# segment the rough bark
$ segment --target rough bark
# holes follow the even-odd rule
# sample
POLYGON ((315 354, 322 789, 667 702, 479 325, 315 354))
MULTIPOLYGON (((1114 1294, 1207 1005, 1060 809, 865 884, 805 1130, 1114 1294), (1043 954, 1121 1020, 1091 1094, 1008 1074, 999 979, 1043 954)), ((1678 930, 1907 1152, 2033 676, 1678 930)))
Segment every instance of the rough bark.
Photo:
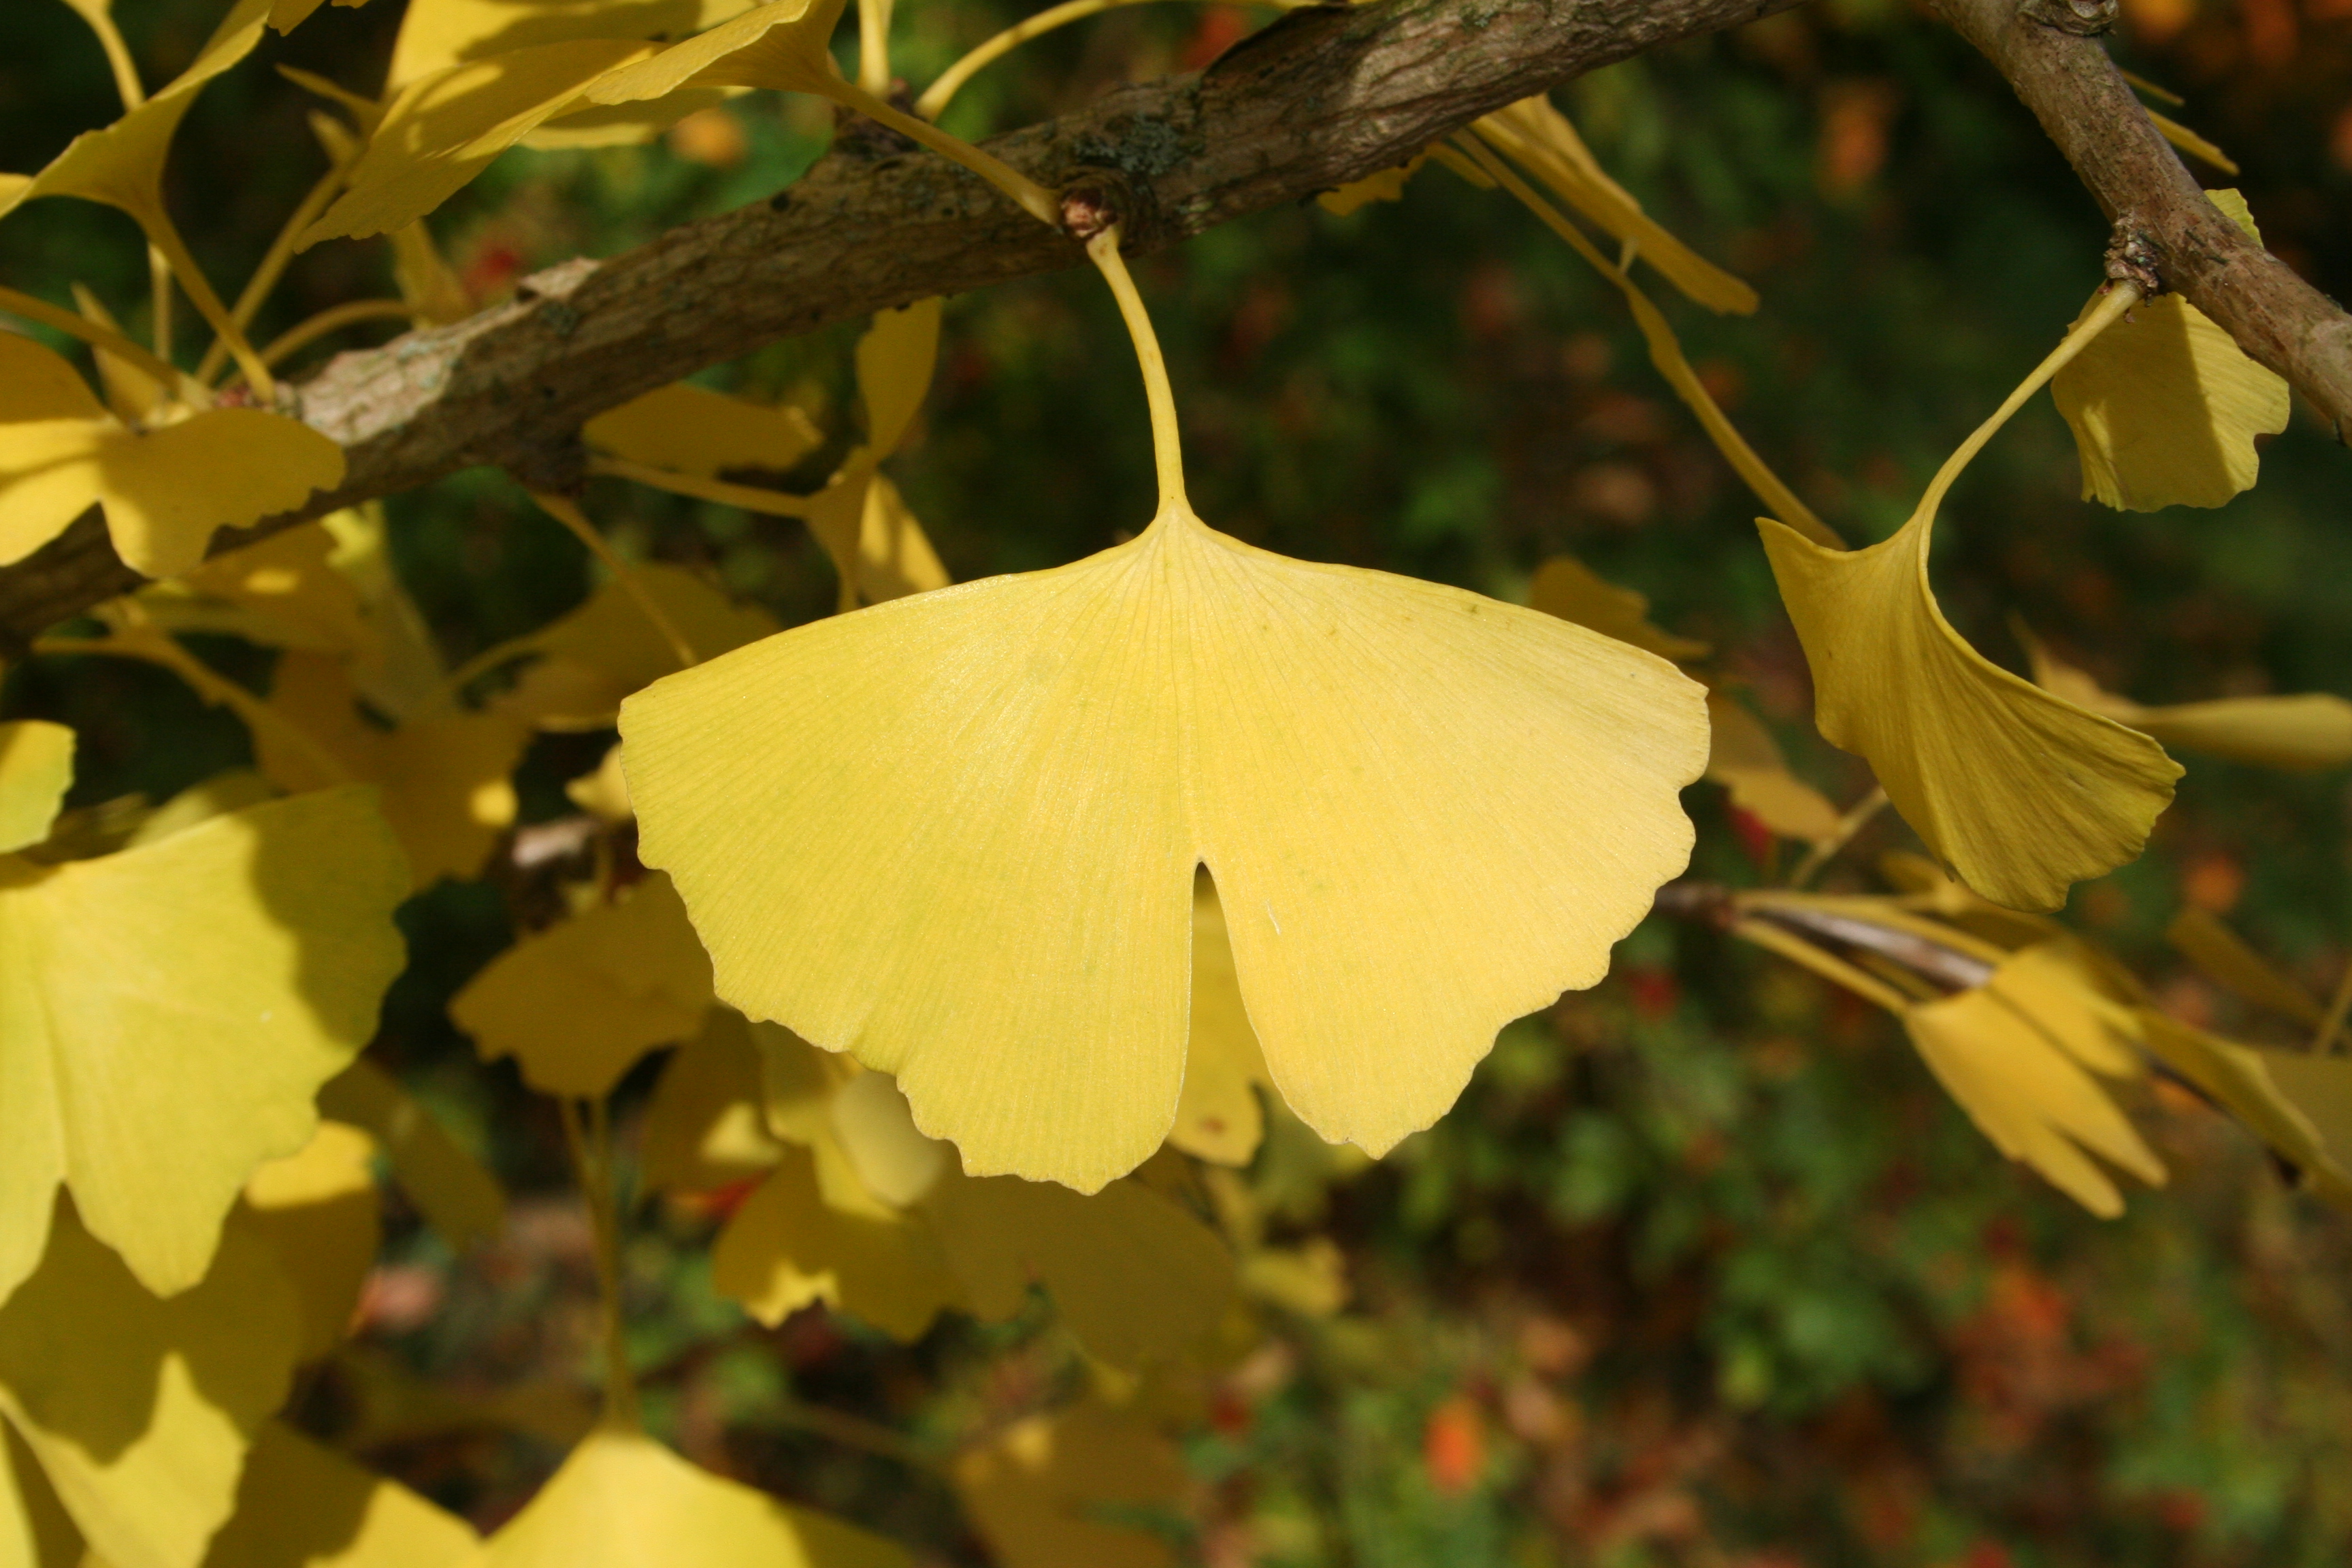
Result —
MULTIPOLYGON (((301 417, 344 446, 350 468, 344 486, 299 511, 217 537, 215 553, 340 507, 407 489, 467 467, 494 463, 541 479, 560 479, 582 422, 629 398, 769 342, 929 296, 952 294, 1081 263, 1081 247, 1035 222, 966 173, 921 152, 874 159, 845 144, 772 201, 688 226, 608 261, 575 260, 530 278, 514 300, 456 325, 409 333, 379 349, 341 355, 295 392, 301 417)), ((1292 11, 1202 71, 1128 87, 1086 109, 990 142, 990 150, 1053 189, 1093 188, 1120 214, 1131 250, 1145 251, 1397 164, 1479 115, 1646 49, 1784 10, 1800 0, 1392 0, 1292 11)), ((0 572, 0 643, 22 640, 141 581, 114 557, 94 512, 34 555, 0 572)))
POLYGON ((2284 377, 2328 421, 2340 440, 2352 440, 2352 316, 2246 236, 2211 203, 2148 117, 2097 37, 2115 20, 2115 0, 1935 0, 1948 22, 1990 60, 2037 119, 2116 228, 2118 245, 2151 263, 2161 286, 2178 291, 2229 332, 2248 354, 2284 377))

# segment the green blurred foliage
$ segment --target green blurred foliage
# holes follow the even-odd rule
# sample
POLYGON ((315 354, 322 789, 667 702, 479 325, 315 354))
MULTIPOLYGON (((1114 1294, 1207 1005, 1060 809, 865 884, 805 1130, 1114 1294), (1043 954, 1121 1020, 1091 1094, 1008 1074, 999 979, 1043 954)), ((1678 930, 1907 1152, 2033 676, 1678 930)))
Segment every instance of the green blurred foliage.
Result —
MULTIPOLYGON (((1191 1453, 1203 1489, 1187 1552, 1223 1564, 1716 1564, 2303 1568, 2352 1553, 2352 1232, 2283 1192, 2246 1139, 2183 1099, 2137 1107, 2177 1180, 2112 1225, 2089 1220, 1990 1149, 1882 1017, 1706 930, 1653 921, 1626 944, 1612 981, 1507 1032, 1454 1114, 1365 1173, 1343 1182, 1280 1123, 1250 1177, 1287 1239, 1327 1232, 1345 1247, 1355 1302, 1334 1321, 1291 1321, 1222 1380, 1191 1453)), ((1197 506, 1216 525, 1271 548, 1516 594, 1541 558, 1563 548, 1652 598, 1662 624, 1716 642, 1807 774, 1844 803, 1867 777, 1810 734, 1805 671, 1749 523, 1757 508, 1654 375, 1613 291, 1510 203, 1432 168, 1399 201, 1337 220, 1311 206, 1262 215, 1139 263, 1180 391, 1197 506)), ((1672 229, 1757 284, 1765 306, 1750 320, 1669 307, 1694 360, 1756 446, 1850 539, 1890 531, 1943 457, 2054 340, 2098 279, 2105 226, 2060 160, 1990 69, 1920 10, 1885 0, 1826 0, 1762 25, 1616 66, 1558 94, 1604 163, 1672 229)), ((2352 534, 2342 526, 2346 458, 2306 416, 2267 447, 2261 487, 2221 510, 2116 515, 2079 500, 2071 441, 2045 399, 2000 437, 1947 508, 1937 585, 1954 623, 2005 663, 2012 610, 2114 689, 2151 702, 2267 690, 2352 689, 2352 534)), ((1038 1321, 943 1328, 911 1348, 814 1312, 764 1333, 712 1294, 703 1257, 712 1213, 649 1207, 630 1252, 633 1330, 656 1423, 695 1457, 924 1542, 936 1562, 984 1560, 925 1455, 1070 1385, 1070 1349, 1038 1321)), ((1110 300, 1075 273, 950 301, 937 387, 893 472, 959 579, 1067 562, 1147 521, 1151 474, 1142 395, 1110 300)), ((382 1054, 495 1158, 523 1200, 498 1247, 459 1261, 404 1216, 384 1278, 424 1305, 379 1314, 368 1344, 475 1395, 575 1376, 592 1331, 588 1247, 552 1115, 502 1067, 478 1068, 443 1006, 512 933, 513 877, 423 893, 404 913, 415 962, 387 1004, 382 1054)), ((2271 246, 2330 291, 2352 293, 2352 14, 2322 0, 2142 0, 2116 45, 2126 64, 2189 96, 2179 116, 2231 152, 2271 246)), ((2184 900, 2223 910, 2278 961, 2325 989, 2352 952, 2346 784, 2194 762, 2146 860, 2077 895, 2074 914, 2191 1017, 2251 1024, 2167 954, 2158 933, 2184 900)), ((740 145, 510 155, 433 220, 452 261, 484 299, 538 266, 623 249, 684 220, 766 197, 825 151, 829 110, 750 98, 725 110, 740 145)), ((280 62, 373 89, 400 8, 329 9, 205 94, 171 165, 173 208, 216 279, 240 279, 321 165, 280 62)), ((399 566, 453 661, 551 619, 593 585, 585 553, 498 474, 471 473, 390 503, 399 566)), ((169 791, 245 760, 243 731, 157 672, 111 660, 33 659, 7 675, 5 714, 61 718, 83 732, 78 803, 169 791)), ((1117 12, 1039 42, 979 78, 947 122, 974 137, 1082 102, 1114 82, 1202 63, 1255 15, 1174 5, 1117 12)), ((831 607, 830 569, 799 525, 597 480, 586 506, 627 553, 701 566, 793 624, 831 607)), ((0 166, 29 170, 114 110, 101 58, 62 5, 11 0, 0 25, 0 166)), ((79 279, 143 331, 145 265, 127 220, 80 203, 44 202, 0 225, 0 278, 59 301, 79 279)), ((512 1510, 556 1458, 561 1425, 521 1436, 488 1423, 377 1442, 368 1457, 488 1523, 512 1510)), ((835 440, 792 478, 814 484, 856 430, 846 327, 759 351, 707 380, 806 407, 835 440)), ((331 303, 390 291, 381 247, 335 242, 304 256, 259 325, 265 337, 331 303)), ((919 86, 1019 8, 904 5, 894 63, 919 86)), ((121 20, 152 79, 192 55, 216 0, 123 0, 121 20)), ((544 740, 520 780, 527 820, 554 817, 610 736, 544 740)), ((1698 876, 1758 880, 1717 790, 1698 785, 1698 876)), ((304 1417, 321 1430, 359 1430, 365 1391, 347 1374, 312 1389, 304 1417)), ((266 686, 268 657, 218 638, 198 650, 233 678, 266 686)), ((1910 842, 1886 821, 1848 859, 1910 842)))

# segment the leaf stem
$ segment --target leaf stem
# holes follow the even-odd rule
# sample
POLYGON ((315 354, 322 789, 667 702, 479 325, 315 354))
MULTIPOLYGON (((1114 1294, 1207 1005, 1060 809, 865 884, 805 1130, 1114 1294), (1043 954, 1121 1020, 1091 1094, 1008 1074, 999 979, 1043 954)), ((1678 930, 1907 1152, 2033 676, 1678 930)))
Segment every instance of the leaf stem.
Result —
MULTIPOLYGON (((17 290, 0 286, 0 310, 45 325, 122 359, 144 371, 186 402, 190 384, 185 374, 145 347, 115 330, 17 290)), ((204 400, 201 389, 196 389, 195 402, 201 406, 204 400)))
POLYGON ((614 1191, 609 1116, 603 1100, 582 1101, 566 1097, 558 1099, 560 1119, 591 1223, 593 1261, 604 1312, 603 1350, 606 1367, 605 1420, 633 1429, 639 1424, 636 1392, 624 1331, 618 1205, 614 1191))
MULTIPOLYGON (((1003 29, 965 53, 930 84, 916 103, 915 112, 926 120, 936 121, 960 89, 978 72, 1024 43, 1085 18, 1123 6, 1147 3, 1150 0, 1065 0, 1061 3, 1003 29)), ((1279 0, 1255 0, 1258 3, 1287 9, 1279 0)))
POLYGON ((1114 224, 1088 241, 1086 250, 1115 296, 1139 360, 1150 408, 1161 511, 1191 511, 1185 491, 1180 431, 1172 389, 1157 334, 1119 250, 1120 229, 1114 224))
MULTIPOLYGON (((257 398, 265 405, 274 403, 277 384, 188 250, 175 226, 159 205, 137 212, 150 239, 198 311, 228 347, 257 398)), ((164 321, 163 299, 169 296, 168 288, 159 291, 158 324, 164 321)))
POLYGON ((694 648, 645 584, 642 575, 618 555, 574 503, 563 497, 532 490, 531 500, 576 536, 606 568, 668 646, 681 669, 693 668, 700 659, 694 648))
POLYGON ((1914 1004, 1892 986, 1843 959, 1823 951, 1793 933, 1765 920, 1752 916, 1738 920, 1730 929, 1731 934, 1770 951, 1901 1016, 1914 1004))
POLYGON ((1842 549, 1844 542, 1812 512, 1762 459, 1732 424, 1689 363, 1664 315, 1620 266, 1612 262, 1587 236, 1475 136, 1464 132, 1454 136, 1455 144, 1479 169, 1505 188, 1621 290, 1647 343, 1653 363, 1701 424, 1721 455, 1776 517, 1817 543, 1842 549))
MULTIPOLYGON (((323 174, 285 222, 268 252, 248 279, 230 311, 230 319, 241 331, 247 330, 295 254, 296 242, 334 198, 342 184, 349 165, 339 162, 323 174)), ((210 383, 218 374, 232 352, 226 339, 216 337, 200 362, 196 373, 198 379, 210 383)), ((266 363, 276 363, 276 355, 266 350, 262 356, 266 363)))
POLYGON ((858 83, 865 90, 877 95, 887 95, 892 86, 887 39, 893 14, 893 0, 857 0, 860 37, 858 83))
POLYGON ((1841 817, 1830 836, 1814 843, 1791 873, 1786 885, 1791 890, 1799 889, 1849 843, 1890 802, 1883 785, 1876 785, 1841 817))
POLYGON ((133 59, 124 39, 107 9, 100 5, 67 0, 93 31, 105 55, 126 113, 141 108, 147 100, 133 59))
MULTIPOLYGON (((404 300, 386 299, 347 301, 317 313, 281 334, 258 353, 263 363, 273 367, 315 341, 351 325, 373 320, 413 319, 414 308, 404 300)), ((230 377, 230 384, 243 378, 241 369, 230 377)))
POLYGON ((2348 961, 2336 986, 2323 1019, 2317 1027, 2310 1048, 2314 1055, 2326 1055, 2331 1052, 2348 1014, 2352 1014, 2352 961, 2348 961))
POLYGON ((2017 410, 2108 326, 2142 300, 2141 290, 2136 283, 2121 282, 2113 286, 2105 297, 2071 329, 2063 339, 1946 461, 1934 477, 1910 519, 1912 522, 1933 518, 1948 489, 1967 466, 2017 410))
POLYGON ((615 457, 595 456, 589 460, 590 473, 625 479, 671 493, 736 507, 761 514, 804 520, 812 513, 809 498, 781 491, 683 474, 615 457))
POLYGON ((907 136, 992 184, 1048 227, 1058 230, 1063 226, 1059 201, 1054 194, 995 157, 924 121, 900 110, 875 93, 855 84, 836 80, 824 84, 821 89, 829 97, 907 136))

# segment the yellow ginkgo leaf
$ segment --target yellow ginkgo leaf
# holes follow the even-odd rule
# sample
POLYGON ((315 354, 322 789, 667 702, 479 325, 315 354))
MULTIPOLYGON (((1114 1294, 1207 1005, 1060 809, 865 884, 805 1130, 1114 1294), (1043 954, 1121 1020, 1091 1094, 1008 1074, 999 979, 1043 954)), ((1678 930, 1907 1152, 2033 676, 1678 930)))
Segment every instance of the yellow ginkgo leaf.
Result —
POLYGON ((647 394, 587 422, 582 437, 594 449, 651 467, 710 479, 730 470, 756 469, 778 472, 791 468, 822 443, 823 437, 803 410, 790 405, 770 406, 681 382, 647 394))
POLYGON ((1432 584, 1279 558, 1211 531, 1178 502, 1139 539, 1066 568, 947 589, 803 627, 663 681, 624 705, 625 760, 647 862, 671 869, 715 958, 725 1000, 897 1076, 926 1131, 957 1142, 969 1170, 1054 1178, 1090 1191, 1149 1156, 1171 1127, 1183 1071, 1192 874, 1204 862, 1216 877, 1251 1016, 1282 1094, 1323 1136, 1382 1151, 1444 1110, 1503 1024, 1601 975, 1609 945, 1645 913, 1652 889, 1685 862, 1691 834, 1675 793, 1698 772, 1705 744, 1701 689, 1661 660, 1547 616, 1432 584), (1020 931, 1025 961, 1005 964, 990 932, 1020 931))
POLYGON ((1758 297, 1750 286, 1701 258, 1643 212, 1633 196, 1603 172, 1566 117, 1542 95, 1522 100, 1473 122, 1475 132, 1530 172, 1558 197, 1633 249, 1692 300, 1719 312, 1749 313, 1758 307, 1758 297))
POLYGON ((908 1554, 895 1543, 825 1515, 801 1509, 698 1468, 641 1433, 609 1425, 590 1435, 569 1457, 531 1502, 490 1538, 480 1559, 482 1568, 677 1568, 682 1564, 725 1564, 729 1568, 908 1568, 908 1554))
POLYGON ((454 1251, 496 1235, 503 1226, 504 1194, 491 1173, 392 1075, 363 1057, 321 1088, 317 1100, 322 1114, 366 1130, 382 1147, 394 1178, 418 1211, 454 1251))
POLYGON ((679 1047, 664 1068, 640 1130, 639 1158, 642 1179, 650 1189, 709 1190, 760 1173, 776 1164, 782 1148, 763 1120, 762 1061, 744 1019, 730 1009, 713 1008, 700 1033, 679 1047))
MULTIPOLYGON (((317 11, 324 0, 273 0, 268 24, 274 29, 281 33, 289 31, 317 11)), ((367 0, 334 0, 335 5, 355 8, 365 4, 367 0)))
POLYGON ((450 1003, 451 1018, 473 1037, 485 1061, 512 1056, 528 1083, 545 1093, 600 1100, 647 1050, 694 1036, 711 1005, 710 965, 667 877, 651 875, 615 899, 522 940, 487 966, 450 1003))
POLYGON ((68 1186, 91 1233, 118 1250, 146 1287, 167 1295, 203 1279, 225 1211, 262 1161, 296 1152, 312 1136, 318 1087, 345 1067, 373 1030, 381 994, 403 963, 403 944, 390 916, 409 889, 404 864, 368 789, 345 787, 260 805, 122 853, 51 867, 0 859, 0 1300, 38 1258, 55 1187, 68 1186))
POLYGON ((1173 1510, 1187 1490, 1187 1471, 1174 1446, 1137 1412, 1118 1410, 1091 1399, 1056 1414, 1029 1416, 959 1456, 951 1474, 957 1493, 1003 1568, 1171 1568, 1179 1561, 1167 1538, 1137 1525, 1138 1510, 1173 1510))
MULTIPOLYGON (((2172 505, 2218 507, 2255 483, 2260 463, 2254 437, 2284 430, 2292 408, 2286 381, 2248 357, 2229 333, 2180 296, 2168 294, 2143 301, 2057 374, 2051 391, 2075 437, 2083 477, 2082 496, 2118 509, 2147 511, 2172 505)), ((2259 236, 2237 191, 2207 193, 2259 244, 2259 236)))
POLYGON ((172 580, 153 584, 141 592, 141 603, 153 623, 166 630, 226 632, 265 646, 345 655, 366 664, 381 658, 380 638, 356 585, 335 566, 336 539, 321 525, 313 523, 282 531, 261 542, 207 560, 172 580))
POLYGON ((941 1310, 962 1304, 965 1291, 947 1265, 935 1227, 921 1215, 893 1215, 874 1205, 851 1213, 828 1201, 821 1188, 814 1151, 795 1145, 783 1146, 772 1173, 740 1204, 712 1247, 712 1285, 762 1322, 772 1325, 801 1308, 821 1301, 904 1341, 921 1336, 941 1310))
POLYGON ((1273 1087, 1244 1002, 1223 912, 1213 883, 1202 877, 1195 887, 1190 1033, 1181 1092, 1168 1142, 1183 1152, 1220 1164, 1241 1166, 1249 1163, 1264 1135, 1265 1116, 1256 1091, 1273 1087))
POLYGON ((827 46, 846 0, 769 0, 642 60, 611 71, 591 88, 586 95, 595 102, 616 105, 663 99, 685 87, 733 87, 823 92, 841 82, 827 46))
POLYGON ((244 1190, 247 1225, 273 1247, 300 1306, 298 1360, 308 1362, 327 1354, 344 1336, 381 1240, 380 1203, 373 1174, 374 1140, 355 1126, 322 1120, 310 1142, 296 1153, 262 1164, 247 1181, 244 1190))
POLYGON ((2326 693, 2231 698, 2172 705, 2146 706, 2103 690, 2088 674, 2061 660, 2021 624, 2014 627, 2028 654, 2036 683, 2071 702, 2147 733, 2165 746, 2289 771, 2318 770, 2352 763, 2352 701, 2326 693))
POLYGON ((20 721, 0 723, 0 854, 36 845, 47 837, 72 780, 75 731, 65 726, 41 721, 20 721))
POLYGON ((2096 1081, 2037 1021, 2012 1005, 2000 987, 1989 985, 1912 1007, 1903 1016, 1906 1028, 1933 1073, 1985 1135, 2010 1158, 2029 1164, 2091 1212, 2107 1218, 2122 1213, 2122 1198, 2111 1178, 2085 1151, 2155 1186, 2165 1183, 2166 1170, 2096 1081))
POLYGON ((577 807, 608 825, 628 821, 634 815, 621 763, 618 744, 609 747, 595 771, 565 783, 565 795, 577 807))
POLYGON ((2142 1034, 2130 1006, 2105 992, 2086 959, 2089 951, 2078 942, 2059 940, 2022 949, 2000 962, 1986 987, 2067 1054, 2078 1065, 2105 1078, 2137 1079, 2146 1070, 2137 1047, 2142 1034))
POLYGON ((92 1552, 117 1568, 197 1568, 210 1538, 230 1514, 248 1443, 287 1394, 299 1333, 299 1308, 270 1247, 233 1218, 203 1282, 167 1300, 142 1289, 116 1257, 81 1227, 70 1205, 60 1200, 41 1265, 0 1310, 0 1412, 31 1451, 92 1552))
POLYGON ((1193 880, 1204 865, 1218 883, 1246 1007, 1282 1097, 1324 1137, 1381 1151, 1443 1113, 1504 1024, 1603 973, 1609 947, 1645 913, 1655 887, 1686 863, 1692 834, 1675 798, 1704 760, 1703 692, 1666 662, 1540 613, 1384 574, 1289 561, 1212 531, 1184 501, 1171 391, 1113 227, 1087 246, 1118 298, 1145 370, 1160 469, 1160 511, 1138 538, 1073 565, 905 598, 793 630, 660 682, 625 703, 620 723, 643 859, 676 877, 730 1004, 896 1077, 923 1132, 957 1142, 967 1172, 1047 1177, 1089 1192, 1148 1158, 1172 1127, 1184 1069, 1193 880), (1020 933, 1020 962, 1003 961, 1006 931, 1020 933))
MULTIPOLYGON (((2334 1121, 2334 1074, 2325 1068, 2315 1073, 2297 1073, 2286 1053, 2255 1049, 2181 1022, 2148 1008, 2138 1012, 2146 1044, 2164 1063, 2234 1115, 2277 1154, 2296 1169, 2305 1186, 2332 1203, 2352 1208, 2352 1163, 2347 1163, 2294 1096, 2284 1091, 2276 1069, 2285 1066, 2286 1080, 2305 1099, 2319 1091, 2318 1112, 2334 1121)), ((2322 1064, 2342 1058, 2306 1058, 2322 1064)))
POLYGON ((2305 985, 2273 964, 2221 920, 2206 910, 2192 906, 2182 909, 2166 929, 2166 940, 2209 977, 2250 1003, 2275 1011, 2307 1026, 2315 1026, 2326 1017, 2326 1007, 2305 985))
POLYGON ((627 39, 578 38, 516 49, 445 68, 402 87, 350 174, 344 194, 299 237, 302 248, 335 237, 362 237, 400 228, 431 212, 539 126, 572 106, 584 106, 584 89, 617 66, 652 52, 646 45, 627 39))
POLYGON ((63 358, 22 335, 0 333, 0 565, 18 561, 49 541, 92 504, 102 505, 114 547, 125 563, 150 576, 172 576, 198 563, 216 529, 244 525, 301 504, 315 491, 339 485, 346 468, 340 447, 301 422, 252 408, 220 408, 188 414, 178 421, 137 432, 114 418, 63 358))
POLYGON ((2071 883, 2105 873, 2138 856, 2181 771, 2149 737, 2060 699, 1982 658, 1945 620, 1927 580, 1934 510, 1927 506, 1893 537, 1863 550, 1829 549, 1769 519, 1759 520, 1770 564, 1814 675, 1817 726, 1825 739, 1868 760, 1892 803, 1936 856, 1977 892, 2002 906, 2026 910, 2056 909, 2071 883))
POLYGON ((1729 694, 1715 689, 1708 693, 1711 743, 1706 777, 1728 790, 1733 805, 1750 814, 1778 836, 1819 843, 1834 837, 1840 828, 1840 814, 1825 796, 1791 773, 1779 746, 1762 722, 1729 694))
POLYGON ((1582 626, 1668 659, 1682 663, 1705 658, 1711 650, 1707 643, 1673 636, 1649 621, 1647 596, 1605 581, 1573 556, 1563 554, 1549 558, 1538 570, 1529 585, 1529 607, 1582 626))
POLYGON ((680 37, 692 35, 746 10, 758 0, 533 0, 526 5, 512 0, 409 0, 395 44, 387 86, 395 90, 422 77, 457 64, 528 47, 585 38, 680 37))
POLYGON ((525 721, 504 710, 443 710, 385 731, 369 721, 360 709, 351 665, 332 656, 289 650, 278 660, 268 706, 288 726, 256 726, 253 736, 257 765, 274 782, 291 792, 317 788, 339 776, 377 784, 382 811, 406 850, 415 887, 475 876, 497 837, 515 819, 516 801, 509 777, 529 739, 525 721))
POLYGON ((898 451, 930 386, 938 352, 943 300, 932 296, 901 309, 879 312, 856 346, 855 357, 858 384, 866 410, 868 447, 878 459, 898 451))
POLYGON ((1400 200, 1410 179, 1428 161, 1426 152, 1396 167, 1381 170, 1363 178, 1318 195, 1318 205, 1336 216, 1345 216, 1374 202, 1391 202, 1400 200))
MULTIPOLYGON (((152 418, 175 390, 144 367, 104 348, 93 346, 91 353, 107 405, 117 418, 129 425, 139 426, 152 418)), ((92 290, 78 281, 72 286, 77 306, 84 318, 110 331, 120 331, 119 325, 92 290)))
POLYGON ((467 1523, 398 1483, 378 1476, 279 1421, 265 1423, 253 1443, 238 1489, 236 1510, 215 1540, 202 1568, 461 1568, 478 1555, 481 1540, 467 1523))

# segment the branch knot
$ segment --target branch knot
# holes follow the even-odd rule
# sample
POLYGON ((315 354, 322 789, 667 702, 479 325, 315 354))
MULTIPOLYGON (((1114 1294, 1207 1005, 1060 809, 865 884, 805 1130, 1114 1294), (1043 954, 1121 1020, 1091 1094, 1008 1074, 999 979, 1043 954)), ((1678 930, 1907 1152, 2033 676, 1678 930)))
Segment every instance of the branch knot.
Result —
POLYGON ((2019 0, 2018 13, 2021 17, 2077 37, 2094 37, 2110 32, 2116 24, 2120 15, 2120 0, 2019 0))

